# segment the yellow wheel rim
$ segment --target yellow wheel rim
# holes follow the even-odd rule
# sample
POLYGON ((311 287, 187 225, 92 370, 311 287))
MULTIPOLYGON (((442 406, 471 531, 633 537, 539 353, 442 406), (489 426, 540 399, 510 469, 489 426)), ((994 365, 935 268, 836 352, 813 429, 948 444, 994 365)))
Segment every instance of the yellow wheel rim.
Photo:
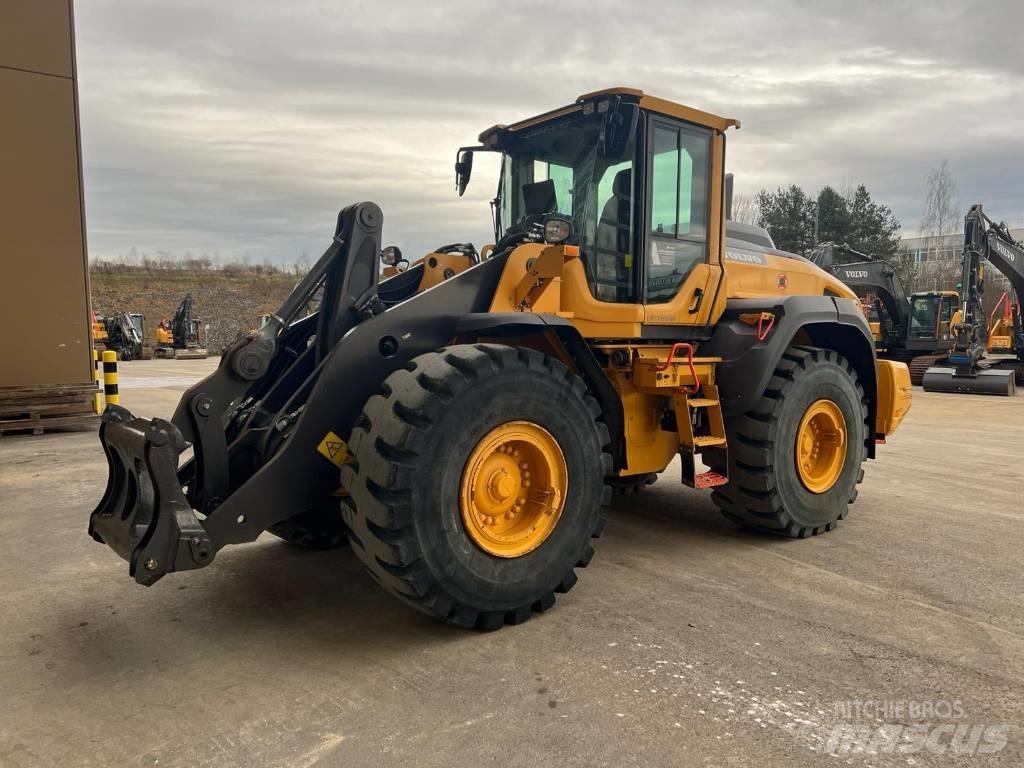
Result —
POLYGON ((513 558, 526 554, 541 545, 556 527, 564 506, 568 475, 564 456, 555 438, 542 427, 528 421, 513 421, 491 430, 479 442, 467 460, 461 480, 460 503, 463 524, 472 541, 485 552, 498 557, 513 558))
POLYGON ((831 400, 819 399, 809 406, 800 423, 796 438, 796 463, 801 482, 812 493, 823 493, 832 488, 839 478, 845 463, 847 436, 845 420, 841 409, 831 400))

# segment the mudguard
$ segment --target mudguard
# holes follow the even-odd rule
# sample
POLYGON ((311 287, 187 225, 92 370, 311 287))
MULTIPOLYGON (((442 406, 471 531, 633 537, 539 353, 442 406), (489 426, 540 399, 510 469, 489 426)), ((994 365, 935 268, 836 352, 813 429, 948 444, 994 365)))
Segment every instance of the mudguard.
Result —
MULTIPOLYGON (((856 371, 868 402, 870 425, 875 423, 877 402, 874 341, 867 321, 857 304, 851 300, 832 296, 782 296, 775 298, 731 299, 709 342, 700 345, 700 355, 722 357, 716 375, 723 411, 727 414, 739 414, 750 410, 764 391, 786 348, 793 344, 805 344, 837 350, 849 360, 856 371), (774 314, 774 324, 764 340, 759 340, 756 326, 739 319, 743 315, 755 315, 762 312, 774 314)), ((874 456, 874 440, 868 446, 869 456, 874 456)))
POLYGON ((578 373, 587 383, 592 395, 596 398, 602 409, 602 418, 612 439, 611 448, 614 469, 618 470, 626 465, 625 430, 625 418, 621 399, 590 347, 577 328, 566 318, 551 314, 523 312, 469 314, 459 321, 457 328, 460 337, 478 338, 483 337, 512 337, 549 331, 554 333, 578 373))

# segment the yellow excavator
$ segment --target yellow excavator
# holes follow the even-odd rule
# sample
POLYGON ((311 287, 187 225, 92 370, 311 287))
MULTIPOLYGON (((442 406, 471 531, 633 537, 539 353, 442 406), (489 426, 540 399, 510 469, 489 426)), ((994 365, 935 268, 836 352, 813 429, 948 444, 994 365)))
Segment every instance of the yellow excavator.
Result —
POLYGON ((751 528, 800 539, 833 530, 855 500, 865 461, 896 430, 911 404, 907 365, 876 359, 872 335, 853 291, 803 258, 727 235, 730 200, 724 167, 726 132, 738 122, 633 90, 619 87, 588 94, 536 117, 490 128, 456 154, 456 187, 465 191, 476 153, 496 153, 501 161, 492 246, 443 247, 401 268, 398 248, 382 248, 383 212, 371 201, 342 208, 328 249, 264 326, 229 347, 215 372, 186 391, 171 420, 142 418, 113 405, 104 414, 100 438, 110 465, 108 488, 90 519, 90 534, 126 559, 133 579, 148 586, 170 572, 207 567, 223 546, 254 540, 265 531, 308 548, 349 543, 375 582, 411 606, 455 625, 489 629, 526 620, 576 584, 576 570, 589 564, 613 483, 644 479, 678 465, 677 482, 713 492, 712 499, 729 519, 751 528), (381 280, 379 261, 394 269, 381 280))
POLYGON ((206 359, 207 353, 201 319, 193 314, 193 297, 188 293, 180 302, 171 321, 161 320, 155 331, 155 347, 154 356, 158 358, 189 359, 206 359))

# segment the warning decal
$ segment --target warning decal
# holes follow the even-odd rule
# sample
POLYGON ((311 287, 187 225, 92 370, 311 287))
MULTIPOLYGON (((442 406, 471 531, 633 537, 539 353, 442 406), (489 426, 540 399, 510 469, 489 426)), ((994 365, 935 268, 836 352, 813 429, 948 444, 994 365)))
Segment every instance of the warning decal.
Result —
POLYGON ((318 452, 330 461, 340 468, 343 465, 349 461, 349 452, 346 444, 338 435, 333 432, 328 432, 317 447, 318 452))

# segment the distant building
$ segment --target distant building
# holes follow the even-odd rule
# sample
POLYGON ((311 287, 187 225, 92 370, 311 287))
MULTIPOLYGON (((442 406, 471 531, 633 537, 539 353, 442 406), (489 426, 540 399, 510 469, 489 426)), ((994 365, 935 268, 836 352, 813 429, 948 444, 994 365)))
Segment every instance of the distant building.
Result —
MULTIPOLYGON (((960 277, 960 269, 963 246, 963 232, 937 236, 902 238, 900 246, 900 254, 905 263, 912 262, 917 265, 917 273, 913 290, 940 290, 955 289, 960 277)), ((986 266, 986 303, 997 300, 1003 291, 1009 290, 1009 283, 1000 273, 993 268, 986 266)), ((1016 241, 1024 241, 1024 227, 1009 230, 1016 241)))

